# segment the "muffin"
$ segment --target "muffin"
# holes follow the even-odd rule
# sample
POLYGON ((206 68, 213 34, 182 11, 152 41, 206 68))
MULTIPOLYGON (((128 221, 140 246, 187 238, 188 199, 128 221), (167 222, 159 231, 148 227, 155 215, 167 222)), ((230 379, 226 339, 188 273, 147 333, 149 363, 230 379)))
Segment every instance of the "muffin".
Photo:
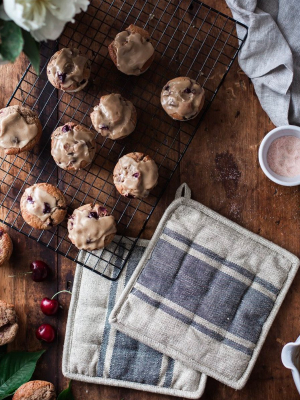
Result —
POLYGON ((70 122, 58 128, 51 134, 51 155, 58 166, 63 169, 68 170, 76 171, 85 167, 93 161, 96 151, 96 143, 94 138, 95 136, 91 131, 83 126, 70 122))
POLYGON ((40 140, 42 132, 42 127, 36 112, 27 107, 15 105, 4 108, 0 110, 0 147, 4 149, 6 154, 11 155, 31 150, 40 140))
POLYGON ((56 400, 55 388, 53 384, 49 382, 38 380, 34 381, 30 381, 22 385, 18 389, 14 394, 12 400, 56 400))
POLYGON ((74 245, 79 249, 90 250, 90 251, 104 248, 106 246, 112 241, 117 231, 116 227, 115 218, 109 214, 106 208, 99 205, 86 204, 74 210, 68 221, 68 228, 69 238, 74 245))
POLYGON ((67 211, 66 200, 63 194, 59 189, 48 183, 39 183, 27 188, 22 196, 20 203, 22 216, 29 225, 36 229, 44 229, 46 230, 61 223, 65 218, 67 211))
POLYGON ((9 235, 4 229, 1 225, 0 228, 0 266, 10 259, 13 249, 13 245, 11 239, 9 235))
POLYGON ((132 152, 120 158, 113 171, 113 177, 114 183, 119 193, 125 197, 134 198, 144 198, 148 196, 150 191, 156 186, 158 179, 158 169, 156 164, 150 156, 137 152, 132 152))
POLYGON ((96 106, 90 116, 95 130, 103 136, 114 140, 123 138, 132 133, 136 126, 137 118, 136 110, 133 104, 128 100, 124 98, 119 94, 111 94, 100 97, 99 106, 96 106))
POLYGON ((90 62, 85 56, 81 55, 78 49, 74 48, 63 48, 54 54, 49 61, 47 68, 47 75, 50 82, 55 88, 68 92, 77 92, 83 89, 87 85, 90 74, 90 62))
POLYGON ((137 76, 145 72, 150 66, 154 58, 154 48, 150 40, 149 33, 143 29, 134 25, 130 25, 126 30, 117 34, 113 42, 108 47, 109 53, 112 60, 120 71, 127 75, 135 75, 137 76))
POLYGON ((196 81, 187 77, 179 77, 169 81, 164 87, 161 93, 161 105, 169 116, 176 120, 189 120, 195 118, 199 113, 203 107, 205 98, 205 91, 196 81))
POLYGON ((0 300, 0 346, 10 343, 14 340, 18 330, 17 316, 16 314, 14 305, 7 303, 4 301, 0 300))

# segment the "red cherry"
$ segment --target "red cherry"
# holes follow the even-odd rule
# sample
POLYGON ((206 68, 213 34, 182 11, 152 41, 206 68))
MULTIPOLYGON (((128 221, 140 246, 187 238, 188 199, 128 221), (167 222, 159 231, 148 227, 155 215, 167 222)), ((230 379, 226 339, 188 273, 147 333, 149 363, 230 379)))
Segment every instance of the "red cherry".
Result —
POLYGON ((45 298, 42 299, 40 306, 41 309, 44 314, 50 316, 56 314, 58 310, 59 306, 59 302, 56 300, 45 297, 45 298))
POLYGON ((55 340, 56 334, 54 328, 49 324, 42 324, 36 331, 36 335, 37 339, 42 340, 49 343, 53 342, 55 340))
POLYGON ((48 265, 44 262, 40 260, 35 260, 37 261, 33 261, 30 265, 30 269, 32 272, 31 276, 33 281, 37 282, 41 282, 45 280, 47 277, 49 273, 49 269, 48 265))

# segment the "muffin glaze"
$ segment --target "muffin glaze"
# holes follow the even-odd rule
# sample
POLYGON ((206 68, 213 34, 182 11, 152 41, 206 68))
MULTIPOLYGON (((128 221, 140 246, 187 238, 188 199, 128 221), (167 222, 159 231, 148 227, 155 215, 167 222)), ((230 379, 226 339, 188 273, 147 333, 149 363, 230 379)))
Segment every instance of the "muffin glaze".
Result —
POLYGON ((107 209, 96 204, 93 208, 91 204, 86 205, 82 206, 75 210, 69 219, 68 226, 69 237, 73 244, 79 249, 92 250, 101 249, 111 242, 116 232, 116 225, 114 217, 112 215, 108 215, 107 209))
POLYGON ((154 52, 154 48, 149 39, 143 37, 140 33, 136 32, 131 32, 128 30, 121 32, 115 37, 114 44, 116 50, 117 64, 118 69, 122 72, 128 75, 140 75, 143 67, 146 63, 152 56, 154 52))
POLYGON ((135 108, 131 102, 125 99, 119 94, 112 94, 101 97, 99 105, 95 107, 91 115, 92 122, 96 130, 103 136, 112 139, 119 139, 127 136, 132 133, 135 128, 136 122, 136 112, 135 108))
POLYGON ((38 128, 36 124, 28 124, 22 116, 16 111, 4 117, 1 121, 1 125, 0 146, 4 148, 18 147, 19 148, 25 147, 31 140, 35 138, 38 132, 38 128))
POLYGON ((180 77, 172 80, 167 83, 163 89, 161 95, 161 102, 162 106, 167 113, 174 119, 182 120, 186 120, 191 119, 197 116, 201 109, 204 103, 204 99, 205 95, 204 89, 194 80, 187 77, 180 77))
POLYGON ((37 186, 33 186, 25 190, 26 196, 27 194, 27 199, 26 208, 28 212, 38 217, 41 221, 45 222, 57 208, 57 203, 56 198, 44 190, 37 186))
POLYGON ((114 182, 116 186, 121 188, 121 194, 127 197, 134 197, 141 198, 149 196, 149 191, 156 186, 158 178, 158 169, 156 163, 149 157, 142 155, 141 160, 137 161, 132 157, 125 155, 119 161, 114 170, 114 182))
POLYGON ((55 161, 60 168, 78 170, 90 164, 95 156, 96 146, 94 139, 94 134, 88 129, 83 126, 70 123, 56 129, 52 135, 52 140, 51 153, 55 161))

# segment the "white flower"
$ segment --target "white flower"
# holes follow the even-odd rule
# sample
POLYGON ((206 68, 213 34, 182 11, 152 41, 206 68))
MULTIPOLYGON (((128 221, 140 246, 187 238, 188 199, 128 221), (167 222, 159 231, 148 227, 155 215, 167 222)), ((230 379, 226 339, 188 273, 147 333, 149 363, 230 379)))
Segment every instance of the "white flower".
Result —
POLYGON ((34 38, 39 41, 50 39, 53 40, 57 39, 63 30, 66 23, 70 21, 74 22, 74 16, 81 10, 86 11, 89 4, 89 0, 3 0, 4 9, 9 18, 25 30, 29 31, 34 38))

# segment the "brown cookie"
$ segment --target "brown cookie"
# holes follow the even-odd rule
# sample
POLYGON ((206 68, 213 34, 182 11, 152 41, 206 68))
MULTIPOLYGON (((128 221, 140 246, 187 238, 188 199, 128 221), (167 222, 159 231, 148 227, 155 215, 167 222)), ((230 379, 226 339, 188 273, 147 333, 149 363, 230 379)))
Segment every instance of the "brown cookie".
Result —
POLYGON ((127 136, 133 132, 136 126, 137 120, 137 114, 136 109, 130 101, 124 98, 119 94, 114 94, 102 96, 98 105, 94 109, 90 116, 95 130, 105 137, 107 137, 113 140, 121 139, 127 136))
POLYGON ((4 301, 0 300, 0 346, 7 344, 13 341, 14 340, 18 330, 17 316, 16 314, 14 305, 7 303, 4 301))
POLYGON ((130 25, 126 30, 117 34, 113 42, 108 47, 110 57, 118 69, 122 72, 128 75, 139 75, 145 72, 150 66, 154 59, 154 48, 151 42, 149 33, 143 29, 134 25, 130 25))
POLYGON ((90 69, 90 62, 85 56, 81 55, 79 50, 75 48, 63 48, 54 54, 49 61, 47 68, 47 75, 50 82, 55 88, 68 92, 77 92, 83 89, 87 85, 91 70, 90 69))
POLYGON ((68 231, 71 242, 79 249, 90 250, 90 251, 104 248, 106 246, 112 241, 117 231, 116 226, 115 218, 109 214, 106 208, 99 205, 86 204, 74 210, 68 221, 68 231))
POLYGON ((142 153, 134 152, 126 155, 120 158, 114 169, 113 174, 114 184, 121 195, 131 198, 143 198, 148 196, 150 191, 157 185, 159 175, 158 174, 158 167, 151 157, 142 153))
POLYGON ((4 229, 1 225, 0 228, 0 266, 10 259, 13 249, 13 245, 11 239, 9 235, 4 229))
POLYGON ((67 212, 66 200, 62 192, 56 187, 47 183, 38 183, 26 189, 23 194, 20 203, 22 216, 29 225, 36 229, 49 229, 52 227, 57 225, 63 221, 67 212))
POLYGON ((42 133, 42 127, 36 112, 27 107, 15 105, 4 108, 0 110, 0 147, 4 149, 6 154, 11 155, 31 150, 40 140, 42 133))
POLYGON ((56 400, 56 395, 55 388, 53 384, 49 382, 38 380, 34 381, 30 381, 26 383, 19 387, 19 388, 15 393, 12 400, 56 400))
POLYGON ((203 107, 205 99, 205 91, 196 81, 187 77, 179 77, 169 81, 164 87, 161 93, 161 102, 162 106, 168 115, 172 117, 173 119, 183 121, 195 118, 199 113, 203 107))
POLYGON ((58 128, 51 134, 51 153, 54 160, 59 167, 66 170, 76 171, 89 165, 93 161, 96 151, 96 146, 95 135, 88 129, 82 125, 78 125, 72 122, 70 122, 58 128))

